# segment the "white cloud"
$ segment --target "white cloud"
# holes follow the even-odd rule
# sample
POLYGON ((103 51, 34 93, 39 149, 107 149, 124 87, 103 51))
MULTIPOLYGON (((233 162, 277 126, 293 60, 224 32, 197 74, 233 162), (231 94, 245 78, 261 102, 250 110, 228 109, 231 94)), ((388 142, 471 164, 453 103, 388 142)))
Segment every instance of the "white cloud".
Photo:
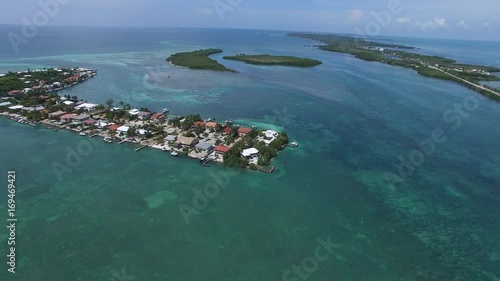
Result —
POLYGON ((466 30, 470 29, 470 24, 463 20, 462 20, 457 23, 457 27, 464 28, 462 29, 466 30))
POLYGON ((352 10, 349 12, 348 21, 351 22, 359 22, 364 16, 364 11, 360 9, 354 9, 356 10, 352 10))
POLYGON ((445 18, 434 18, 433 20, 423 23, 418 22, 417 25, 418 26, 423 30, 427 30, 431 29, 432 30, 438 28, 443 28, 447 26, 447 22, 445 18))
POLYGON ((398 18, 395 20, 399 23, 403 24, 407 23, 412 19, 405 17, 403 18, 398 18))

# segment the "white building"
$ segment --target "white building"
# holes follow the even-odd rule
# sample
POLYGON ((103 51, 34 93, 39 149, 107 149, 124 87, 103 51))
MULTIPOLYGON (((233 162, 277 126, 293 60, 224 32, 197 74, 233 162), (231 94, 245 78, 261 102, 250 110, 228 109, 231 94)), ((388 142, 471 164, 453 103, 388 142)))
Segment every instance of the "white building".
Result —
POLYGON ((242 155, 243 157, 252 158, 258 155, 260 151, 255 148, 250 148, 248 149, 243 150, 242 155))

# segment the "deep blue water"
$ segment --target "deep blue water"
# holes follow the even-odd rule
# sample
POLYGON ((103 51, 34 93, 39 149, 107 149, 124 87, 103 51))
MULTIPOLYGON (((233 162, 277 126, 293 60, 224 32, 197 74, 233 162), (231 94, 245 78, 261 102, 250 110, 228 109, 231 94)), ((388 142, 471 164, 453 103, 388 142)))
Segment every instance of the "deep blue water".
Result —
MULTIPOLYGON (((19 234, 19 274, 14 277, 0 273, 11 280, 111 280, 114 272, 124 270, 139 280, 281 280, 284 272, 312 255, 318 244, 317 239, 329 236, 339 247, 311 273, 309 280, 401 280, 498 280, 500 255, 499 191, 500 179, 499 129, 495 120, 500 120, 500 103, 489 100, 458 84, 423 77, 410 70, 355 59, 350 56, 304 47, 313 41, 287 37, 285 32, 253 30, 83 28, 50 28, 42 30, 15 54, 7 42, 0 41, 0 73, 58 65, 98 68, 98 77, 65 92, 95 102, 103 102, 109 98, 156 110, 167 107, 177 114, 200 113, 204 116, 267 128, 284 129, 301 147, 282 152, 274 163, 280 169, 273 175, 230 170, 215 166, 206 169, 187 159, 173 159, 157 151, 147 150, 135 154, 133 147, 96 143, 93 151, 70 175, 59 181, 51 167, 52 163, 66 161, 66 146, 75 147, 83 140, 74 134, 25 127, 0 118, 0 172, 12 168, 18 171, 20 225, 19 234), (189 70, 171 66, 164 61, 170 54, 207 47, 220 48, 225 52, 213 57, 230 68, 238 70, 237 74, 189 70), (237 53, 267 53, 299 56, 322 60, 323 64, 312 69, 254 66, 222 59, 223 55, 237 53), (210 173, 230 172, 227 186, 187 225, 179 211, 179 204, 190 204, 194 195, 192 190, 214 181, 210 173), (436 145, 433 153, 408 177, 399 174, 400 156, 408 160, 436 128, 446 132, 446 141, 436 145), (468 115, 446 114, 457 104, 466 105, 468 115)), ((499 42, 488 42, 390 38, 384 41, 419 46, 422 52, 450 57, 460 62, 500 66, 499 42)), ((6 235, 0 232, 0 253, 6 252, 6 235)), ((17 29, 0 26, 0 35, 17 29)), ((5 209, 5 200, 0 200, 0 208, 5 209)))

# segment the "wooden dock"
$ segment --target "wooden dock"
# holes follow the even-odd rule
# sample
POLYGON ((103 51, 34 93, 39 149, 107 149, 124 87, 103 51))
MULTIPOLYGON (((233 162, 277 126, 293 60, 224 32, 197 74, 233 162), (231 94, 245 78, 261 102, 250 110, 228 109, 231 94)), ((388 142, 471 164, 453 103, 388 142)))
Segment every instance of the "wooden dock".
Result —
POLYGON ((211 161, 211 159, 202 159, 201 161, 200 159, 200 164, 206 167, 208 167, 211 165, 209 164, 211 161))
POLYGON ((149 146, 145 145, 140 147, 136 149, 135 148, 135 152, 137 152, 149 146))
POLYGON ((266 169, 262 168, 258 168, 258 171, 266 173, 273 173, 277 168, 276 166, 272 166, 272 167, 266 169))

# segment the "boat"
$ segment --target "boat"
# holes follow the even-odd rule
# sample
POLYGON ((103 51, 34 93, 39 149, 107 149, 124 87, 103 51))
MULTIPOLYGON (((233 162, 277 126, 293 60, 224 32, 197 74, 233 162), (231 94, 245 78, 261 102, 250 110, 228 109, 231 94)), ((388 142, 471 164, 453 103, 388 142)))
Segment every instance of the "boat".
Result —
POLYGON ((174 151, 169 154, 172 156, 178 156, 178 153, 174 151))
POLYGON ((79 136, 87 136, 87 133, 85 132, 81 132, 80 131, 79 136))
POLYGON ((297 142, 293 142, 289 144, 289 146, 297 148, 299 146, 297 142))
POLYGON ((169 109, 168 108, 164 108, 163 110, 162 108, 162 113, 168 113, 169 111, 169 109))
POLYGON ((102 140, 107 143, 112 143, 112 139, 110 137, 106 137, 102 140))

